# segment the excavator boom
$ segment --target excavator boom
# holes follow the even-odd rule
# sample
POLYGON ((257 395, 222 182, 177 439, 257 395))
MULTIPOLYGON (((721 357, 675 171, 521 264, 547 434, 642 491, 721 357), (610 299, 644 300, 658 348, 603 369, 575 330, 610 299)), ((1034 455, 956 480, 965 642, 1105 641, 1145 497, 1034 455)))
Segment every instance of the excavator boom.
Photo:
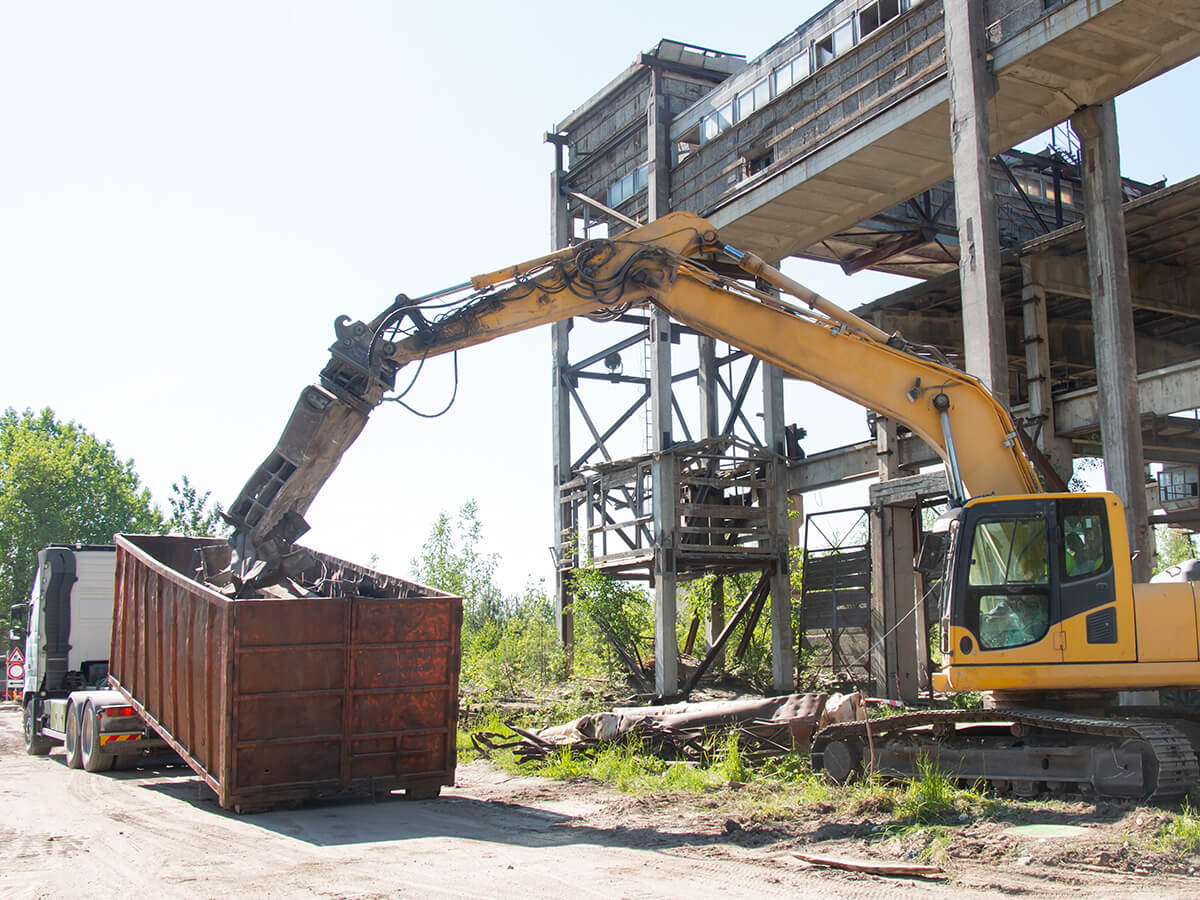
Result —
POLYGON ((803 287, 756 257, 723 244, 710 224, 694 214, 678 211, 616 238, 593 241, 472 279, 461 287, 472 292, 434 321, 426 315, 447 305, 400 298, 369 323, 337 319, 337 337, 319 384, 306 388, 279 443, 230 507, 236 549, 244 560, 265 560, 274 570, 304 529, 304 512, 405 365, 573 316, 614 317, 630 307, 654 303, 677 320, 906 425, 942 456, 954 478, 953 495, 1022 494, 1041 490, 1035 474, 1016 439, 1016 430, 1007 412, 976 379, 945 364, 909 351, 899 336, 891 336, 803 287), (798 297, 807 307, 795 306, 715 271, 704 263, 718 257, 733 260, 751 276, 798 297))

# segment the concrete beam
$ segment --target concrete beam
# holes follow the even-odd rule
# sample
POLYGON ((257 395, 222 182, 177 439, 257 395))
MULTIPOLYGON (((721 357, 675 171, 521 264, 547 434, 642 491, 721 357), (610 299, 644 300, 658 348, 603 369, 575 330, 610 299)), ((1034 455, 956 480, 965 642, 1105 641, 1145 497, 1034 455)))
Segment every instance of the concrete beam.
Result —
MULTIPOLYGON (((1182 267, 1157 264, 1141 263, 1131 260, 1128 265, 1132 303, 1135 308, 1192 318, 1200 318, 1200 272, 1182 267)), ((1080 258, 1040 254, 1023 259, 1029 261, 1033 281, 1043 286, 1048 292, 1083 299, 1090 299, 1091 293, 1086 261, 1080 258)))
MULTIPOLYGON (((1149 415, 1160 416, 1200 407, 1200 359, 1139 374, 1137 380, 1138 418, 1149 415)), ((1055 398, 1055 420, 1058 434, 1065 437, 1093 432, 1101 427, 1100 395, 1095 387, 1060 395, 1055 398)))
POLYGON ((918 500, 946 494, 948 489, 945 471, 937 472, 921 473, 898 478, 872 485, 869 490, 870 504, 883 506, 912 504, 918 500))
MULTIPOLYGON (((874 311, 864 318, 891 334, 897 330, 906 338, 917 343, 932 345, 953 356, 962 352, 962 318, 956 313, 934 311, 874 311)), ((1092 368, 1096 366, 1094 328, 1091 321, 1071 320, 1050 318, 1043 331, 1048 343, 1049 358, 1058 363, 1066 363, 1077 367, 1092 368)), ((1195 346, 1153 336, 1135 334, 1135 356, 1141 366, 1156 369, 1182 362, 1196 354, 1195 346)), ((1005 320, 1006 343, 1010 347, 1027 347, 1024 342, 1027 325, 1021 316, 1007 316, 1005 320)))
MULTIPOLYGON (((810 454, 805 460, 789 463, 787 476, 789 492, 805 493, 867 479, 878 478, 878 452, 875 440, 810 454)), ((1141 414, 1160 416, 1200 407, 1200 359, 1140 374, 1138 378, 1138 394, 1141 414)), ((1054 417, 1057 435, 1062 438, 1093 433, 1099 429, 1098 390, 1092 387, 1054 397, 1054 417)), ((941 461, 924 442, 910 435, 903 435, 897 441, 901 465, 919 467, 937 464, 941 461)), ((1021 404, 1011 410, 1016 417, 1030 416, 1029 405, 1021 404)))
MULTIPOLYGON (((875 441, 866 441, 861 443, 812 454, 802 461, 788 464, 788 491, 795 493, 805 493, 878 476, 878 449, 875 441)), ((897 446, 900 465, 911 468, 935 464, 942 462, 927 444, 911 435, 898 437, 897 446)))

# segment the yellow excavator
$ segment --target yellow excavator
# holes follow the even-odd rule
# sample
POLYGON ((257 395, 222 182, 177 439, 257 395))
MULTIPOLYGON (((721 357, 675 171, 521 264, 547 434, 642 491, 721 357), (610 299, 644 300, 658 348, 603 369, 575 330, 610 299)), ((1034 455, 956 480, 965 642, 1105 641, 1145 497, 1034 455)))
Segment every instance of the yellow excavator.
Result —
POLYGON ((414 300, 403 295, 368 323, 339 316, 331 356, 318 382, 304 389, 277 445, 228 509, 238 565, 234 586, 241 592, 307 569, 307 552, 294 543, 308 528, 302 516, 376 406, 388 399, 403 366, 567 317, 615 318, 632 306, 656 305, 676 320, 905 425, 938 453, 946 467, 951 510, 938 521, 944 555, 943 667, 933 678, 939 692, 989 691, 996 708, 981 710, 936 709, 826 727, 813 738, 813 763, 841 781, 865 769, 908 776, 931 758, 946 772, 1025 795, 1047 790, 1136 797, 1181 795, 1200 780, 1191 719, 1186 709, 1111 708, 1117 691, 1200 687, 1199 596, 1190 583, 1133 585, 1124 504, 1112 493, 1046 493, 1007 410, 974 378, 950 366, 931 348, 912 345, 818 296, 753 255, 725 244, 707 221, 679 211, 614 237, 588 241, 414 300), (766 283, 801 302, 795 305, 753 285, 766 283))

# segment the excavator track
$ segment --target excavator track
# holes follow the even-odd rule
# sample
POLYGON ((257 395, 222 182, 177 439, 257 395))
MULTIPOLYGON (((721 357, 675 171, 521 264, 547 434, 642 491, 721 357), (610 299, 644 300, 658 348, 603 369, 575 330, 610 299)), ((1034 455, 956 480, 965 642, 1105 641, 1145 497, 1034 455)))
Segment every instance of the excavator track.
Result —
POLYGON ((824 770, 837 781, 846 781, 871 765, 878 774, 914 777, 932 762, 941 771, 967 781, 986 780, 994 789, 1030 796, 1047 789, 1052 792, 1075 791, 1115 797, 1168 799, 1182 796, 1200 787, 1200 768, 1195 747, 1183 731, 1168 719, 1134 719, 1100 718, 1048 710, 1004 709, 996 710, 935 710, 829 725, 813 736, 812 761, 814 770, 824 770))

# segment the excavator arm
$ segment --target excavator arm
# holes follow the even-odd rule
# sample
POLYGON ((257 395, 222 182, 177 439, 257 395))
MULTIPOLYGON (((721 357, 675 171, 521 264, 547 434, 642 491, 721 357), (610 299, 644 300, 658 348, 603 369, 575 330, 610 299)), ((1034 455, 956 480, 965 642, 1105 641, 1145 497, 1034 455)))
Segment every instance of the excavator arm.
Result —
POLYGON ((515 332, 576 316, 615 318, 630 307, 653 304, 695 330, 728 343, 907 426, 942 457, 951 476, 951 493, 961 501, 968 495, 1037 493, 1041 486, 1019 443, 1009 413, 975 378, 909 348, 898 335, 891 336, 803 287, 754 256, 723 244, 710 224, 694 214, 679 211, 615 238, 592 241, 471 280, 462 285, 413 301, 402 295, 371 322, 351 322, 343 316, 335 324, 337 337, 319 383, 305 388, 276 447, 254 474, 226 515, 235 529, 232 541, 243 564, 243 577, 260 583, 303 568, 307 562, 292 544, 307 528, 302 516, 366 422, 371 410, 385 400, 403 366, 515 332), (736 262, 745 273, 803 301, 800 307, 716 272, 709 264, 719 260, 736 262))

